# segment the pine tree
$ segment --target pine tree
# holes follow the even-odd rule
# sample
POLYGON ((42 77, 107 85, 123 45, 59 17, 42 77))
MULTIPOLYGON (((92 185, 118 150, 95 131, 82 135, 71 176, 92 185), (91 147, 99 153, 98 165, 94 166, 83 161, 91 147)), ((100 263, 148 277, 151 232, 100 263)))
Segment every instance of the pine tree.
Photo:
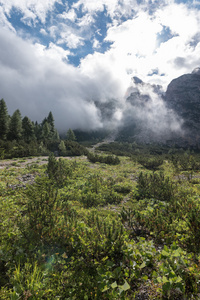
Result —
POLYGON ((50 137, 53 139, 55 139, 55 133, 54 118, 52 112, 50 111, 47 118, 47 121, 50 127, 50 137))
POLYGON ((52 112, 50 111, 47 118, 47 122, 49 123, 53 131, 55 129, 54 126, 54 120, 52 112))
POLYGON ((38 124, 37 120, 34 125, 34 132, 37 140, 39 140, 43 137, 41 136, 42 134, 42 128, 41 124, 38 124))
POLYGON ((67 132, 67 140, 70 141, 75 141, 76 139, 76 137, 72 129, 70 127, 69 130, 67 132))
POLYGON ((41 124, 42 126, 47 122, 47 118, 45 117, 42 122, 41 124))
POLYGON ((48 160, 47 168, 47 172, 49 179, 51 179, 55 178, 56 174, 58 170, 58 162, 57 162, 55 157, 53 153, 50 153, 48 160))
POLYGON ((23 133, 22 133, 24 141, 27 142, 29 142, 35 139, 34 126, 30 119, 26 116, 25 116, 22 121, 22 125, 23 133))
POLYGON ((50 127, 49 123, 46 121, 43 126, 42 129, 42 137, 47 140, 50 139, 51 134, 50 127))
POLYGON ((62 139, 58 147, 60 151, 60 154, 64 156, 65 154, 66 156, 66 148, 65 144, 63 140, 62 139))
POLYGON ((58 132, 56 128, 54 134, 53 138, 55 141, 59 141, 60 139, 59 133, 58 132))
POLYGON ((22 136, 22 123, 21 114, 18 108, 13 114, 10 121, 9 127, 8 138, 11 140, 20 140, 22 136))
POLYGON ((9 125, 9 117, 6 104, 3 98, 2 100, 1 98, 0 103, 0 139, 4 140, 8 137, 7 136, 9 125))

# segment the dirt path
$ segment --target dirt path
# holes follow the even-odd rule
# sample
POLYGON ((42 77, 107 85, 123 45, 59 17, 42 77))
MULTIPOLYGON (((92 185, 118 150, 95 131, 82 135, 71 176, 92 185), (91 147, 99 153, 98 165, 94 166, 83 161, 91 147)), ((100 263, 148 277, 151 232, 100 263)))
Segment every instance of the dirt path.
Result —
MULTIPOLYGON (((0 169, 4 169, 6 167, 19 167, 24 168, 28 165, 35 163, 39 165, 47 164, 48 162, 48 156, 38 156, 40 157, 24 158, 16 158, 4 160, 0 160, 0 169)), ((79 159, 86 159, 86 156, 74 157, 69 157, 67 156, 65 157, 60 156, 55 158, 59 159, 60 158, 68 160, 79 159)))
POLYGON ((24 158, 13 159, 5 160, 0 160, 0 169, 2 169, 6 167, 15 167, 13 166, 21 167, 25 167, 30 164, 34 163, 38 162, 37 163, 41 165, 47 163, 48 157, 49 156, 42 156, 42 157, 24 158))
POLYGON ((114 142, 117 135, 117 131, 113 131, 110 135, 101 142, 100 142, 96 144, 91 148, 89 150, 93 152, 94 150, 95 152, 95 149, 104 144, 108 144, 114 142))

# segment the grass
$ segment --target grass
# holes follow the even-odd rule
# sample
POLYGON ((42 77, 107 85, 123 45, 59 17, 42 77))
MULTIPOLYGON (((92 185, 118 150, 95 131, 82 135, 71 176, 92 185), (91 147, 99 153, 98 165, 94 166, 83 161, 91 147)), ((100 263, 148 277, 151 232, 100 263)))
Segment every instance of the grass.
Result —
POLYGON ((56 188, 58 202, 53 203, 53 194, 46 198, 47 189, 39 195, 39 188, 43 186, 42 179, 46 174, 46 164, 40 165, 41 161, 48 161, 39 157, 35 162, 28 164, 23 168, 18 167, 18 162, 26 162, 24 158, 18 161, 13 161, 10 168, 0 169, 0 234, 2 242, 0 248, 1 261, 0 266, 4 270, 0 279, 3 283, 0 295, 2 299, 21 297, 29 295, 39 295, 40 299, 54 299, 59 296, 63 299, 133 299, 146 290, 146 299, 193 299, 200 297, 200 268, 197 262, 200 258, 199 232, 200 228, 200 205, 199 201, 200 191, 200 175, 199 170, 194 170, 192 178, 188 177, 186 172, 175 168, 170 159, 165 159, 157 171, 146 170, 142 165, 128 157, 120 157, 121 164, 115 166, 89 162, 85 157, 65 159, 65 170, 73 170, 65 180, 64 186, 56 188), (173 200, 168 201, 157 199, 138 199, 138 177, 141 172, 151 174, 162 172, 173 181, 176 187, 173 200), (18 183, 18 178, 29 173, 39 174, 39 181, 38 190, 32 189, 31 202, 25 189, 19 189, 14 190, 6 187, 18 183), (94 197, 93 201, 102 197, 114 197, 114 192, 122 198, 119 204, 106 202, 97 206, 85 207, 82 201, 84 194, 94 197), (43 216, 37 224, 37 219, 39 211, 36 200, 46 207, 40 212, 43 216), (48 211, 52 216, 45 215, 50 206, 50 199, 54 208, 48 211), (118 229, 123 224, 123 236, 120 237, 118 229), (45 223, 47 219, 55 224, 50 227, 45 223), (51 269, 47 270, 47 266, 51 260, 51 269), (32 204, 36 205, 31 213, 32 204), (39 231, 43 222, 43 231, 39 231), (30 218, 35 221, 29 224, 30 218), (6 277, 6 282, 1 278, 6 277))

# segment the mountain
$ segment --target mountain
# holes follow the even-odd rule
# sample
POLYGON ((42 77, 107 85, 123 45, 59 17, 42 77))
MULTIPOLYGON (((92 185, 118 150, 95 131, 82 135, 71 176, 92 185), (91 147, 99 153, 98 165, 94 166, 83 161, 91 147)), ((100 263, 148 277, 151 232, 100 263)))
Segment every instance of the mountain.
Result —
POLYGON ((185 74, 171 81, 165 93, 160 85, 152 85, 145 83, 140 79, 136 77, 133 77, 133 84, 128 90, 128 96, 126 100, 126 109, 124 110, 122 124, 123 124, 119 129, 118 139, 121 140, 137 141, 146 143, 153 142, 172 144, 176 144, 181 146, 196 145, 200 144, 200 68, 196 68, 191 74, 185 74))
POLYGON ((184 134, 185 139, 189 141, 193 144, 200 141, 200 68, 196 68, 191 74, 186 74, 179 77, 171 81, 167 88, 166 92, 165 97, 166 104, 168 108, 173 109, 177 114, 183 121, 182 127, 184 134))
POLYGON ((121 141, 148 143, 156 142, 171 145, 175 144, 181 146, 200 145, 200 68, 196 68, 192 73, 183 75, 171 81, 165 93, 162 86, 149 84, 144 82, 139 77, 133 77, 131 86, 127 90, 125 100, 121 102, 115 99, 111 99, 106 102, 94 102, 99 112, 99 115, 104 125, 102 128, 115 137, 116 140, 121 141))

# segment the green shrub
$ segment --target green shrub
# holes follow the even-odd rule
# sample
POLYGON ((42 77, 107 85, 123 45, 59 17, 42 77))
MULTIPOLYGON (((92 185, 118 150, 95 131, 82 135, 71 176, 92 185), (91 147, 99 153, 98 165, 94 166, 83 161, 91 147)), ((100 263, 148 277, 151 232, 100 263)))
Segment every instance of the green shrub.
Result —
POLYGON ((107 164, 112 165, 116 165, 120 164, 120 161, 118 157, 116 156, 110 155, 106 156, 102 156, 88 152, 87 157, 89 161, 94 163, 98 162, 107 164))
POLYGON ((49 178, 52 182, 52 184, 56 184, 58 187, 62 187, 66 185, 67 184, 67 180, 70 176, 72 173, 74 167, 70 166, 66 161, 60 158, 61 159, 57 160, 56 159, 53 153, 51 153, 48 159, 47 170, 47 174, 49 178))
POLYGON ((18 225, 23 236, 25 241, 26 247, 31 247, 32 243, 36 245, 40 244, 40 242, 47 243, 50 239, 51 233, 56 226, 58 218, 58 213, 57 209, 59 205, 58 191, 57 189, 48 178, 44 177, 36 178, 36 179, 34 184, 27 187, 25 191, 26 197, 27 197, 26 204, 22 213, 23 213, 24 217, 20 220, 18 225))
POLYGON ((66 150, 65 155, 68 156, 76 156, 87 155, 88 151, 85 147, 81 145, 77 142, 69 140, 66 140, 65 143, 66 150))
POLYGON ((159 157, 153 156, 155 157, 150 157, 146 156, 148 157, 142 156, 144 157, 140 157, 137 159, 138 163, 139 163, 147 169, 155 171, 163 164, 163 159, 159 157))
POLYGON ((197 254, 200 250, 200 206, 199 199, 193 198, 189 198, 186 202, 187 208, 186 206, 187 211, 187 215, 184 218, 185 221, 188 227, 188 229, 187 234, 188 232, 187 242, 188 248, 192 250, 193 252, 197 252, 197 254))
POLYGON ((27 262, 24 266, 25 267, 21 267, 20 264, 16 268, 11 278, 11 283, 13 287, 13 291, 10 294, 10 299, 34 299, 41 299, 47 294, 47 290, 45 290, 43 280, 44 280, 44 276, 36 262, 33 266, 32 264, 27 262))
POLYGON ((189 255, 174 243, 169 249, 166 244, 160 254, 160 258, 159 258, 161 262, 158 267, 158 271, 153 272, 154 281, 161 285, 162 296, 168 299, 176 299, 176 297, 184 299, 186 296, 188 300, 193 298, 192 294, 196 294, 198 291, 198 284, 199 276, 195 276, 195 272, 197 272, 197 266, 193 263, 191 261, 192 256, 189 253, 189 255))
POLYGON ((85 208, 96 207, 100 205, 103 206, 109 204, 117 204, 122 200, 122 196, 115 192, 112 188, 113 182, 112 180, 104 181, 101 176, 97 175, 92 175, 87 178, 87 180, 83 186, 80 195, 80 201, 83 205, 85 208))
POLYGON ((119 193, 123 194, 127 194, 131 192, 132 188, 132 186, 130 184, 122 182, 123 183, 119 183, 114 185, 114 190, 119 193))
POLYGON ((158 173, 149 174, 141 172, 139 175, 137 183, 137 196, 136 194, 137 199, 153 198, 156 199, 167 201, 169 201, 174 197, 175 185, 174 183, 170 181, 169 177, 165 177, 163 173, 156 174, 158 173))

